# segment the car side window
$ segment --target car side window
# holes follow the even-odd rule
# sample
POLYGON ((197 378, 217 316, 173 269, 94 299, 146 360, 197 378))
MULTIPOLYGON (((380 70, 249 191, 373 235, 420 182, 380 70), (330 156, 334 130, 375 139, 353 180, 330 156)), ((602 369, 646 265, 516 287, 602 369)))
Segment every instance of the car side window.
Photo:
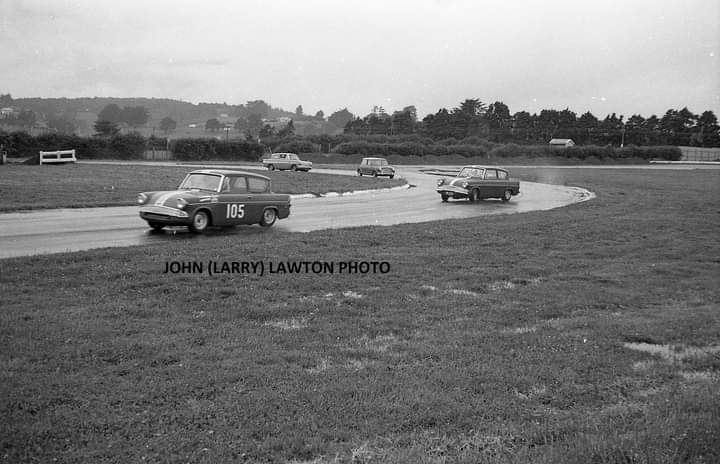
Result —
POLYGON ((493 169, 490 169, 486 170, 486 176, 485 178, 489 180, 495 180, 498 178, 497 173, 497 171, 493 169))
POLYGON ((245 177, 236 177, 233 182, 232 191, 234 193, 247 193, 248 190, 245 177))
POLYGON ((508 177, 507 172, 503 171, 497 171, 498 175, 498 179, 502 180, 506 180, 508 177))
POLYGON ((226 177, 224 179, 223 177, 222 185, 220 191, 221 192, 229 192, 230 190, 230 179, 226 177))
POLYGON ((268 181, 259 178, 249 177, 247 180, 250 193, 262 193, 268 191, 268 181))

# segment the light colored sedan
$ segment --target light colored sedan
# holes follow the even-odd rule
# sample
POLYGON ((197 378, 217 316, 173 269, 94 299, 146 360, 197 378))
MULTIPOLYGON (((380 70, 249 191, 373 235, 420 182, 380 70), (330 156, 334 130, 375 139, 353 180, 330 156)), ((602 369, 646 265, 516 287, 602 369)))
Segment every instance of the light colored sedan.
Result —
POLYGON ((312 162, 301 160, 297 154, 293 153, 273 153, 270 157, 262 160, 263 165, 269 170, 281 170, 304 171, 310 171, 312 168, 312 162))

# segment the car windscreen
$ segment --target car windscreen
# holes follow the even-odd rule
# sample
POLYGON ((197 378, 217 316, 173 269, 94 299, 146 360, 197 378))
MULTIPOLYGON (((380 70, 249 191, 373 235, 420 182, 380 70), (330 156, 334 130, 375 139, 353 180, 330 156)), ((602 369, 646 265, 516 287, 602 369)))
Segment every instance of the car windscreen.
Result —
POLYGON ((467 167, 462 169, 458 175, 458 177, 482 177, 483 173, 483 169, 473 168, 467 168, 467 167))
POLYGON ((190 173, 184 180, 178 189, 185 190, 195 189, 204 190, 217 191, 221 176, 215 174, 195 173, 190 173))

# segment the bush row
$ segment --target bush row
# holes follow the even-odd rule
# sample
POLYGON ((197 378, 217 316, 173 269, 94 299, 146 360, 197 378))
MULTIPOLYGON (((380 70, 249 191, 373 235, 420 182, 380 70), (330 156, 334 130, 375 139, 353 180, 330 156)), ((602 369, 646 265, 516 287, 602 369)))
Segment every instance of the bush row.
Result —
POLYGON ((146 148, 146 140, 138 134, 118 135, 111 138, 86 138, 73 135, 53 134, 45 134, 34 137, 24 132, 14 132, 12 133, 0 133, 0 141, 9 157, 33 157, 30 162, 38 162, 40 151, 50 151, 75 149, 78 157, 87 159, 100 158, 125 159, 135 159, 141 157, 146 148))
POLYGON ((419 142, 385 143, 381 143, 362 141, 354 141, 341 143, 333 148, 333 152, 344 154, 355 154, 385 156, 397 155, 402 156, 444 156, 456 154, 466 157, 470 157, 485 156, 490 151, 490 147, 483 145, 459 144, 450 144, 448 145, 435 143, 427 145, 419 142))
MULTIPOLYGON (((622 148, 607 146, 578 146, 559 148, 542 145, 529 146, 512 144, 500 145, 475 137, 460 140, 450 139, 437 142, 414 135, 406 136, 355 136, 338 136, 331 142, 339 142, 331 151, 340 155, 377 156, 407 158, 411 157, 510 158, 518 157, 533 158, 562 158, 583 160, 606 159, 618 160, 629 159, 643 159, 680 160, 682 155, 678 147, 656 146, 629 146, 622 148)), ((39 151, 75 149, 79 158, 140 159, 148 148, 165 149, 166 139, 144 138, 138 134, 117 135, 110 138, 91 137, 87 138, 73 135, 51 134, 32 136, 25 132, 0 133, 0 142, 9 157, 37 157, 39 151)), ((187 138, 171 141, 170 148, 176 159, 189 161, 220 160, 257 161, 262 158, 265 146, 254 141, 187 138)), ((317 152, 317 145, 310 139, 294 137, 276 141, 273 151, 304 153, 317 152)), ((329 142, 329 137, 319 143, 329 142)))
POLYGON ((512 144, 503 145, 491 144, 431 144, 427 145, 416 142, 390 143, 383 143, 363 141, 342 142, 334 148, 334 152, 347 155, 356 154, 367 156, 436 156, 441 157, 455 155, 467 158, 485 157, 492 158, 510 158, 523 156, 530 158, 570 158, 582 160, 594 158, 599 159, 641 159, 680 160, 682 155, 678 147, 657 146, 649 147, 631 146, 620 148, 609 146, 576 146, 564 148, 551 147, 546 145, 532 146, 524 146, 512 144))
MULTIPOLYGON (((145 151, 151 148, 164 149, 168 146, 166 140, 154 138, 147 139, 138 134, 117 135, 110 138, 92 137, 88 138, 73 135, 49 134, 34 136, 21 131, 9 133, 0 132, 0 142, 9 157, 32 157, 28 163, 38 162, 40 151, 50 151, 75 149, 78 157, 82 159, 98 159, 102 158, 119 159, 141 159, 145 151)), ((177 160, 238 160, 255 161, 261 159, 264 147, 258 143, 240 140, 224 141, 213 139, 180 139, 170 143, 170 148, 177 160)))
POLYGON ((174 140, 171 144, 171 149, 175 159, 188 161, 197 160, 224 160, 229 161, 234 160, 253 161, 257 161, 262 158, 264 146, 255 142, 240 140, 235 140, 225 141, 214 139, 200 139, 190 138, 174 140))
POLYGON ((311 153, 319 151, 317 146, 309 141, 303 140, 294 140, 288 142, 282 143, 276 146, 273 151, 276 152, 288 152, 301 154, 302 153, 311 153))
POLYGON ((677 147, 661 146, 642 147, 632 145, 621 148, 609 146, 576 146, 561 148, 542 145, 530 146, 524 146, 513 144, 509 144, 496 147, 489 151, 489 158, 510 158, 522 156, 532 158, 557 157, 584 160, 593 158, 598 159, 613 159, 620 160, 633 158, 637 159, 650 160, 654 159, 674 161, 681 159, 682 153, 677 147))

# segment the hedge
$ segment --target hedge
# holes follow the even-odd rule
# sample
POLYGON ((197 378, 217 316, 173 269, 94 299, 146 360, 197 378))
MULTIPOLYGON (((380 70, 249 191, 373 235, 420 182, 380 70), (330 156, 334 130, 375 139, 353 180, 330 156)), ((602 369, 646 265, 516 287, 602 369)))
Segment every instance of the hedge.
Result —
POLYGON ((563 158, 585 160, 597 159, 601 160, 606 159, 620 160, 624 159, 661 160, 680 160, 682 155, 678 147, 658 146, 647 147, 631 146, 621 148, 609 146, 576 146, 564 148, 552 147, 547 145, 523 146, 513 144, 499 145, 488 142, 476 144, 462 143, 471 140, 458 140, 450 139, 442 142, 426 145, 414 142, 392 143, 383 143, 360 140, 345 142, 339 144, 333 148, 333 152, 347 155, 356 154, 367 156, 440 156, 458 155, 467 158, 483 157, 492 158, 511 158, 515 157, 542 158, 563 158))
POLYGON ((234 160, 257 161, 261 159, 264 152, 264 146, 255 142, 240 140, 235 140, 225 141, 214 139, 203 139, 189 138, 187 139, 179 139, 171 142, 171 149, 175 159, 187 161, 223 160, 230 161, 234 160))
POLYGON ((458 154, 464 157, 475 157, 488 155, 488 148, 484 145, 458 144, 447 145, 440 143, 435 143, 428 145, 417 142, 389 143, 382 143, 362 141, 354 141, 341 143, 332 149, 333 152, 344 154, 356 154, 386 156, 394 155, 407 156, 424 156, 428 155, 439 156, 444 156, 452 154, 458 154))
POLYGON ((522 156, 530 158, 569 158, 582 160, 595 159, 601 160, 606 159, 621 160, 625 159, 660 160, 676 161, 681 159, 682 154, 678 147, 662 146, 641 147, 632 145, 623 148, 608 146, 596 146, 592 145, 582 146, 575 146, 562 148, 543 145, 530 146, 511 144, 507 144, 491 149, 488 154, 490 158, 509 158, 522 156))
POLYGON ((117 159, 140 159, 146 148, 146 140, 139 134, 116 135, 110 138, 101 138, 97 137, 87 138, 74 135, 54 134, 45 134, 34 137, 24 132, 15 132, 11 133, 0 133, 0 141, 9 157, 32 157, 28 160, 29 164, 39 164, 39 152, 75 149, 78 157, 82 159, 108 158, 117 159))

